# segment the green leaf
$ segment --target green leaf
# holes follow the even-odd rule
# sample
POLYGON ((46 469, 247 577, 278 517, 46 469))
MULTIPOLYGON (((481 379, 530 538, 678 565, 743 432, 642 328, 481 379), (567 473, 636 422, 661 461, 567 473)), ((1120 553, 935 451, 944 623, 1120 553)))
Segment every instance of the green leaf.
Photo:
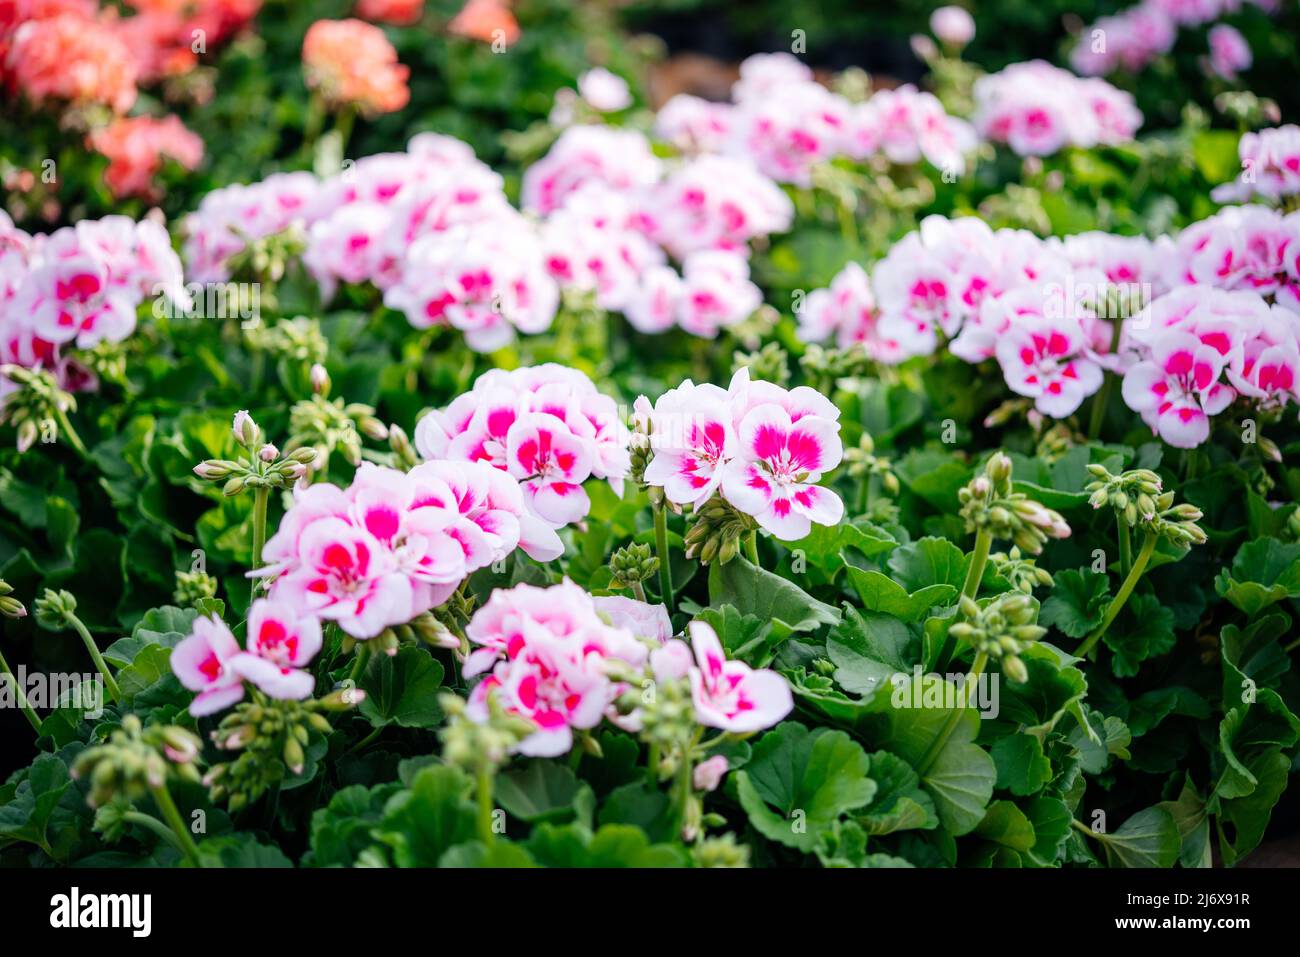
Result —
POLYGON ((206 838, 198 845, 199 857, 204 867, 239 868, 290 868, 294 865, 279 847, 260 843, 253 834, 239 833, 206 838))
POLYGON ((1159 806, 1169 811, 1175 820, 1181 840, 1179 860, 1184 868, 1208 868, 1212 866, 1212 856, 1209 835, 1210 818, 1204 800, 1193 786, 1190 775, 1186 775, 1178 800, 1162 802, 1159 806))
POLYGON ((28 770, 26 777, 19 783, 12 798, 0 808, 0 838, 27 842, 40 847, 48 853, 52 852, 47 831, 53 817, 71 783, 67 765, 55 755, 44 754, 37 757, 28 770))
POLYGON ((1178 859, 1181 847, 1181 840, 1175 818, 1166 807, 1157 805, 1132 815, 1114 834, 1092 832, 1092 836, 1102 844, 1107 859, 1111 866, 1130 868, 1171 867, 1178 859))
POLYGON ((743 615, 754 615, 761 620, 783 622, 789 632, 815 631, 823 625, 835 625, 841 616, 835 608, 815 599, 792 582, 738 558, 725 564, 715 562, 709 567, 709 606, 733 605, 743 615))
POLYGON ((439 868, 490 868, 494 869, 533 868, 537 866, 531 855, 524 847, 499 838, 490 847, 478 841, 468 842, 449 849, 438 861, 439 868))
POLYGON ((1012 801, 997 801, 990 805, 984 817, 975 829, 974 833, 982 838, 1023 853, 1030 851, 1036 843, 1034 827, 1026 815, 1012 801))
POLYGON ((980 718, 975 708, 965 707, 935 757, 929 758, 932 749, 947 727, 953 710, 949 705, 955 698, 956 686, 936 675, 928 674, 918 678, 911 675, 897 684, 890 694, 876 694, 867 709, 875 719, 884 721, 884 727, 871 726, 873 737, 916 769, 929 759, 930 765, 921 776, 920 783, 933 799, 941 824, 954 835, 959 836, 973 830, 983 818, 996 781, 996 770, 992 757, 974 742, 979 730, 980 718))
POLYGON ((426 728, 435 726, 441 721, 442 713, 437 701, 444 675, 444 667, 424 649, 417 647, 402 647, 395 656, 374 655, 368 663, 358 685, 367 694, 358 710, 376 728, 391 724, 411 728, 426 728))
POLYGON ((923 587, 909 594, 903 587, 879 571, 862 569, 851 566, 847 570, 850 582, 857 593, 864 609, 895 617, 906 622, 916 621, 928 613, 933 606, 950 604, 958 596, 958 589, 949 584, 939 583, 923 587))
POLYGON ((185 704, 192 696, 180 684, 171 670, 170 663, 171 648, 151 643, 138 651, 131 662, 117 673, 116 679, 122 694, 122 701, 129 706, 146 708, 162 704, 185 704))
POLYGON ((1099 626, 1110 600, 1108 576, 1085 569, 1067 569, 1055 573, 1052 593, 1042 604, 1039 617, 1039 625, 1053 626, 1069 637, 1082 638, 1099 626))
POLYGON ((1257 784, 1248 795, 1224 800, 1219 803, 1221 821, 1231 825, 1231 831, 1219 826, 1220 848, 1225 865, 1231 866, 1255 848, 1262 839, 1270 819, 1272 810, 1287 786, 1291 762, 1281 749, 1274 748, 1253 756, 1248 763, 1247 771, 1257 784))
POLYGON ((760 739, 746 768, 735 774, 738 797, 753 826, 767 838, 811 854, 835 821, 846 812, 866 805, 876 792, 876 785, 868 776, 870 761, 865 751, 844 732, 821 728, 811 731, 797 722, 783 722, 760 739))
POLYGON ((130 665, 144 648, 150 645, 171 649, 192 632, 197 612, 193 609, 181 609, 171 605, 149 610, 135 626, 130 636, 122 638, 110 645, 103 653, 106 660, 119 667, 130 665))
POLYGON ((1289 598, 1300 597, 1300 543, 1285 544, 1274 538, 1259 538, 1242 545, 1234 559, 1230 570, 1222 570, 1216 580, 1216 591, 1248 616, 1253 616, 1273 603, 1289 598))
POLYGON ((996 787, 1008 790, 1019 797, 1038 793, 1052 778, 1052 764, 1045 754, 1040 739, 1030 734, 1017 733, 1001 738, 992 745, 990 752, 997 769, 996 787))
POLYGON ((359 854, 374 842, 371 832, 383 819, 384 809, 389 798, 401 788, 397 783, 390 783, 371 788, 355 785, 344 788, 334 794, 327 805, 314 811, 311 821, 310 850, 304 864, 323 867, 334 866, 351 866, 359 854))
POLYGON ((1056 866, 1064 844, 1072 832, 1072 816, 1066 803, 1058 798, 1038 797, 1021 806, 1034 828, 1035 842, 1025 857, 1029 862, 1041 867, 1056 866))
POLYGON ((946 584, 956 589, 963 587, 969 559, 956 545, 944 538, 926 537, 898 548, 890 556, 888 563, 893 579, 910 593, 937 584, 946 584))
POLYGON ((843 618, 827 638, 827 655, 837 667, 834 680, 847 691, 867 696, 895 673, 908 671, 916 659, 918 641, 912 632, 896 618, 873 613, 861 614, 851 606, 846 605, 843 618))
POLYGON ((575 812, 575 803, 581 790, 586 787, 567 766, 548 760, 532 760, 522 767, 499 773, 495 779, 494 796, 499 805, 515 818, 530 823, 542 821, 563 821, 571 818, 575 812))
POLYGON ((450 766, 429 766, 419 771, 412 779, 410 788, 394 794, 386 804, 382 820, 375 832, 375 837, 391 849, 396 865, 406 867, 435 867, 446 850, 474 838, 476 807, 469 798, 471 783, 468 777, 458 769, 450 766))
POLYGON ((872 781, 876 782, 877 790, 870 804, 855 815, 855 819, 867 835, 881 835, 913 829, 933 829, 939 825, 933 801, 921 787, 917 774, 904 760, 889 752, 882 750, 870 755, 872 781))
POLYGON ((1153 594, 1139 594, 1131 597, 1120 614, 1107 630, 1103 640, 1113 653, 1111 668, 1116 677, 1132 677, 1137 675, 1141 662, 1167 654, 1175 646, 1174 616, 1153 594))
POLYGON ((683 867, 686 862, 681 852, 672 845, 651 843, 647 836, 637 828, 619 824, 606 824, 594 833, 580 824, 573 823, 563 826, 542 824, 535 828, 524 846, 542 867, 590 868, 640 868, 683 867))

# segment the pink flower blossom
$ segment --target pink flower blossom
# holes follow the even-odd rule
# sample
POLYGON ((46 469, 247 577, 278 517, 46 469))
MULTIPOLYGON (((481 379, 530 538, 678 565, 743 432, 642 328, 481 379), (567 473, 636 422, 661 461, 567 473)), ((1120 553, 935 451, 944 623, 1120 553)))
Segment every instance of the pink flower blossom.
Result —
POLYGON ((315 688, 315 680, 311 673, 302 669, 321 649, 322 639, 319 621, 314 616, 301 614, 293 607, 264 599, 259 599, 253 603, 248 616, 246 652, 233 658, 230 665, 233 670, 273 698, 299 700, 309 697, 315 688))
POLYGON ((696 385, 687 379, 682 385, 665 393, 656 401, 651 418, 651 438, 654 456, 645 471, 645 482, 663 488, 665 495, 670 502, 699 506, 708 500, 721 485, 724 465, 737 453, 738 447, 732 421, 732 412, 728 393, 713 384, 696 385))
POLYGON ((735 733, 749 733, 772 726, 788 715, 793 708, 793 697, 788 683, 776 672, 769 670, 754 670, 742 662, 727 660, 717 635, 709 625, 700 621, 690 623, 689 630, 698 667, 691 670, 690 678, 697 721, 701 724, 735 733))
POLYGON ((970 14, 963 8, 949 5, 937 9, 930 15, 930 29, 940 41, 950 46, 958 48, 966 46, 975 36, 975 23, 970 14))
POLYGON ((191 635, 180 641, 173 650, 170 660, 172 668, 183 687, 198 693, 189 706, 190 713, 196 717, 212 714, 236 703, 244 697, 242 677, 233 664, 243 653, 230 629, 216 616, 195 618, 191 635))
POLYGON ((1203 342, 1190 332, 1171 328, 1153 337, 1149 357, 1133 365, 1125 375, 1122 390, 1124 400, 1165 441, 1178 448, 1193 448, 1205 441, 1210 433, 1210 417, 1223 411, 1235 397, 1235 391, 1220 380, 1228 358, 1212 345, 1203 342))
POLYGON ((647 141, 639 133, 600 126, 573 126, 565 131, 544 157, 525 171, 522 186, 523 207, 545 215, 560 207, 568 195, 588 182, 601 182, 617 191, 635 190, 651 185, 659 178, 660 162, 653 154, 647 141))
POLYGON ((697 764, 692 773, 692 782, 695 789, 699 791, 711 792, 717 789, 729 768, 728 759, 722 755, 715 755, 697 764))
POLYGON ((590 595, 568 580, 549 589, 525 585, 496 591, 470 621, 465 634, 478 648, 468 657, 463 671, 468 678, 492 669, 471 691, 467 713, 472 720, 484 720, 488 713, 488 695, 495 694, 501 707, 534 723, 538 730, 518 744, 517 751, 529 756, 557 756, 572 748, 574 729, 592 729, 604 719, 623 687, 607 675, 607 661, 638 668, 645 664, 649 648, 624 630, 605 623, 590 595))
POLYGON ((598 612, 615 627, 625 630, 637 637, 659 643, 665 642, 674 635, 667 608, 662 604, 651 604, 621 595, 604 596, 593 596, 593 601, 598 612))
POLYGON ((808 536, 812 524, 835 525, 843 515, 843 503, 835 493, 817 484, 823 474, 838 466, 842 455, 838 422, 812 414, 793 421, 787 410, 776 404, 762 404, 748 411, 737 427, 737 456, 723 468, 722 487, 727 501, 755 518, 761 526, 782 540, 793 541, 808 536))
POLYGON ((1250 69, 1253 63, 1253 56, 1250 46, 1239 31, 1227 24, 1218 24, 1211 28, 1208 35, 1210 68, 1217 76, 1230 81, 1236 80, 1240 72, 1250 69))
POLYGON ((997 340, 996 355, 1009 387, 1018 394, 1033 398, 1037 411, 1055 418, 1065 418, 1077 410, 1083 399, 1097 391, 1103 380, 1103 369, 1090 357, 1086 335, 1078 320, 1067 316, 1053 318, 1024 314, 1013 318, 997 340))
POLYGON ((603 113, 617 112, 626 108, 631 104, 632 100, 627 82, 622 78, 602 67, 595 67, 578 76, 577 85, 579 95, 594 109, 603 113))

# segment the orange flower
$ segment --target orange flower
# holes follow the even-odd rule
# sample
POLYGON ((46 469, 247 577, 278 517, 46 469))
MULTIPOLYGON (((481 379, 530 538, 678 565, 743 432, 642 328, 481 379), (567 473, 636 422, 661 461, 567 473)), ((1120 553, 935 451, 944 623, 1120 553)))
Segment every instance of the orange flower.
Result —
POLYGON ((410 25, 419 21, 423 12, 424 0, 358 0, 356 10, 357 16, 372 21, 400 25, 410 25))
POLYGON ((14 31, 5 64, 8 81, 24 92, 34 104, 53 98, 75 104, 103 104, 120 113, 127 111, 135 101, 137 69, 130 52, 107 23, 64 12, 49 19, 24 22, 14 31))
POLYGON ((507 45, 513 44, 520 36, 520 28, 508 4, 500 0, 469 0, 448 25, 449 32, 457 35, 490 43, 500 40, 507 45))
POLYGON ((361 20, 350 19, 339 21, 321 20, 311 25, 304 39, 303 57, 308 87, 319 91, 331 105, 351 104, 370 114, 394 112, 404 107, 409 100, 407 81, 409 69, 398 62, 396 52, 380 29, 361 20))
POLYGON ((204 149, 202 140, 186 128, 175 115, 161 119, 145 116, 115 119, 110 125, 93 131, 89 137, 90 146, 110 160, 104 178, 116 198, 138 196, 148 199, 156 198, 157 188, 153 180, 162 167, 164 158, 171 158, 187 169, 195 169, 202 160, 204 149))

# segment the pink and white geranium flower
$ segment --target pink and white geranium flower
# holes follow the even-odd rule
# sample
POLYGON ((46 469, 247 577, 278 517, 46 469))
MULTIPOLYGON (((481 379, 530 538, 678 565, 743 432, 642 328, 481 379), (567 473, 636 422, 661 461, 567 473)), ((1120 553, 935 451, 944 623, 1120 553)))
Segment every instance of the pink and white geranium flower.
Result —
POLYGON ((677 504, 702 505, 721 486, 723 465, 738 451, 728 393, 713 384, 696 385, 689 380, 665 393, 655 404, 651 419, 651 441, 655 456, 645 470, 645 482, 662 488, 668 500, 677 504))
POLYGON ((246 652, 235 657, 230 664, 231 668, 272 698, 298 700, 309 698, 315 687, 315 678, 303 668, 318 654, 323 644, 319 620, 311 615, 305 615, 290 605, 259 598, 250 608, 247 625, 246 652))
POLYGON ((1220 380, 1228 362, 1227 357, 1212 345, 1206 344, 1191 332, 1171 328, 1153 337, 1148 358, 1138 362, 1129 369, 1123 381, 1122 394, 1129 407, 1140 413, 1145 422, 1170 445, 1180 448, 1194 448, 1206 440, 1210 433, 1210 417, 1224 411, 1236 396, 1234 389, 1220 380))
POLYGON ((762 527, 784 541, 799 540, 809 534, 812 523, 832 525, 839 521, 845 508, 837 494, 817 484, 823 474, 839 465, 842 453, 838 422, 814 414, 793 420, 788 410, 772 402, 752 407, 737 424, 737 454, 723 469, 722 488, 728 502, 754 517, 762 527))
POLYGON ((689 674, 697 721, 703 725, 741 734, 758 731, 776 724, 793 710, 793 698, 789 685, 783 677, 771 670, 755 670, 740 661, 728 661, 716 633, 706 622, 694 621, 688 626, 697 665, 689 674))
POLYGON ((1017 394, 1033 398, 1037 411, 1054 418, 1064 418, 1076 411, 1085 398, 1098 390, 1103 382, 1103 369, 1091 356, 1086 335, 1078 320, 1069 317, 1049 318, 1041 316, 1026 315, 1015 318, 997 337, 996 354, 1008 386, 1017 394))
POLYGON ((244 653, 229 628, 217 616, 201 617, 194 620, 192 633, 175 646, 170 659, 172 669, 183 686, 198 693, 189 706, 190 713, 196 717, 209 715, 235 704, 243 698, 244 692, 241 675, 233 663, 244 653))

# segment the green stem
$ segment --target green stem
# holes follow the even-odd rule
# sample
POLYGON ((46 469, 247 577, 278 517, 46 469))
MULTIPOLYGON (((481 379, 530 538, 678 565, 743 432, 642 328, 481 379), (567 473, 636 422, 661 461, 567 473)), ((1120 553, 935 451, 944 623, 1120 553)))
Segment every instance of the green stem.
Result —
POLYGON ((1110 395, 1113 385, 1114 375, 1107 373, 1100 389, 1093 400, 1088 433, 1089 441, 1095 440, 1099 437, 1110 395))
POLYGON ((56 405, 54 412, 55 417, 61 431, 66 437, 69 443, 83 459, 90 459, 87 449, 64 410, 56 405))
POLYGON ((984 652, 978 652, 971 669, 963 682, 961 692, 963 698, 962 705, 952 710, 943 728, 916 769, 919 777, 924 777, 942 751, 965 712, 972 684, 982 673, 988 662, 988 655, 984 652))
POLYGON ((374 728, 373 730, 345 752, 345 754, 350 754, 360 751, 373 742, 379 737, 382 731, 382 727, 374 728))
POLYGON ((1073 652, 1079 658, 1086 657, 1104 635, 1128 599, 1145 570, 1159 537, 1154 531, 1148 531, 1140 551, 1132 567, 1123 582, 1119 591, 1108 607, 1102 622, 1094 632, 1073 652))
POLYGON ((153 833, 179 852, 184 853, 184 848, 170 828, 153 816, 142 812, 132 810, 124 813, 123 818, 126 822, 142 826, 153 833))
POLYGON ((103 676, 105 686, 112 702, 117 703, 121 696, 120 690, 112 673, 103 658, 93 638, 84 624, 75 613, 68 613, 66 617, 67 622, 81 637, 96 667, 103 676))
POLYGON ((202 867, 197 847, 165 785, 150 786, 150 791, 164 818, 174 833, 179 842, 181 851, 195 867, 202 867))
POLYGON ((680 757, 677 772, 678 808, 678 820, 676 834, 680 837, 689 815, 689 804, 692 793, 692 774, 693 770, 688 749, 680 757))
POLYGON ((652 786, 656 784, 658 780, 658 774, 660 759, 660 745, 656 742, 652 742, 649 747, 647 770, 647 775, 648 781, 652 786))
POLYGON ((632 591, 638 601, 645 603, 647 599, 643 586, 640 581, 634 581, 632 584, 632 591))
POLYGON ((655 507, 653 511, 657 555, 659 559, 659 573, 662 602, 671 614, 674 610, 673 599, 673 587, 667 533, 667 520, 666 509, 662 507, 655 507))
POLYGON ((746 556, 753 566, 759 566, 759 561, 757 545, 757 529, 753 529, 748 534, 745 539, 746 556))
POLYGON ((491 846, 495 841, 495 834, 493 829, 492 770, 490 765, 484 761, 480 766, 477 773, 477 785, 478 827, 479 835, 484 844, 491 846))
POLYGON ((1118 519, 1119 554, 1120 564, 1120 571, 1121 575, 1127 575, 1132 566, 1132 556, 1131 537, 1129 525, 1125 522, 1121 515, 1118 519))
POLYGON ((978 591, 991 548, 992 542, 992 536, 986 529, 980 528, 977 533, 970 565, 963 586, 962 595, 968 598, 974 599, 978 591))
MULTIPOLYGON (((255 571, 261 567, 266 538, 267 513, 269 497, 269 488, 260 487, 255 490, 253 517, 253 542, 252 569, 255 571)), ((253 578, 250 593, 250 607, 257 594, 261 580, 253 578)))
POLYGON ((28 721, 39 736, 41 732, 41 721, 30 704, 21 685, 2 654, 0 652, 0 675, 7 675, 15 690, 15 697, 19 707, 23 712, 28 721))

